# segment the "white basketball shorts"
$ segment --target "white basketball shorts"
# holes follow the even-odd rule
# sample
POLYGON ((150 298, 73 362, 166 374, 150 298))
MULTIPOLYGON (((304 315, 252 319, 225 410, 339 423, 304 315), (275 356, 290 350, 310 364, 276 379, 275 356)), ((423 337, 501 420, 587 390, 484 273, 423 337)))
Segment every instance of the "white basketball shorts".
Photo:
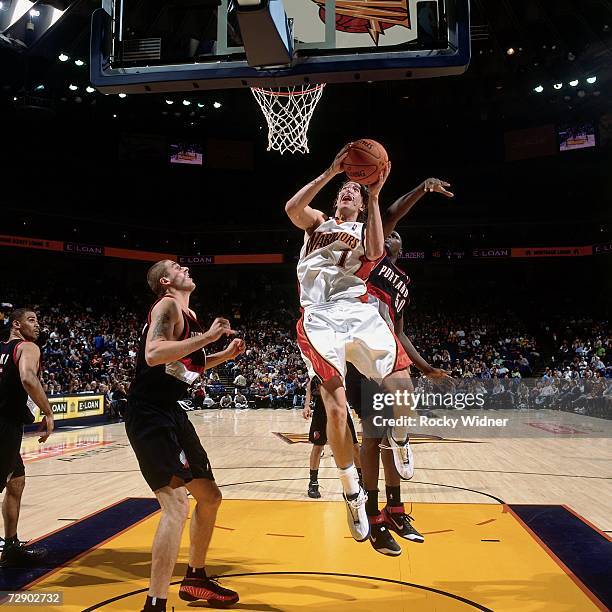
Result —
POLYGON ((407 368, 412 363, 392 330, 381 316, 376 305, 357 300, 345 300, 307 307, 297 325, 297 335, 299 347, 311 377, 316 375, 324 382, 335 376, 340 376, 343 381, 346 373, 346 361, 351 362, 364 376, 379 382, 393 372, 407 368))

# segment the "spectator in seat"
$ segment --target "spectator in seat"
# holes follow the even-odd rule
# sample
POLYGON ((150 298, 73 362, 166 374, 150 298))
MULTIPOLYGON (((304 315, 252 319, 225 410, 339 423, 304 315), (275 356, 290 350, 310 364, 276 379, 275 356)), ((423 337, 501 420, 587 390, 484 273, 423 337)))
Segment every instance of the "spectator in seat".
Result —
POLYGON ((202 399, 202 406, 209 409, 214 407, 216 404, 214 400, 209 394, 205 393, 202 399))
POLYGON ((237 387, 241 389, 247 387, 247 381, 245 377, 242 373, 239 373, 235 378, 233 382, 233 384, 237 387))
POLYGON ((275 403, 280 407, 290 407, 288 400, 288 391, 285 384, 282 380, 276 387, 276 396, 275 403))
POLYGON ((220 409, 227 409, 232 407, 233 405, 233 401, 231 395, 227 394, 225 394, 221 399, 219 405, 220 409))
POLYGON ((239 392, 238 391, 234 397, 234 404, 235 408, 240 409, 247 409, 248 407, 248 402, 246 398, 242 393, 239 392))

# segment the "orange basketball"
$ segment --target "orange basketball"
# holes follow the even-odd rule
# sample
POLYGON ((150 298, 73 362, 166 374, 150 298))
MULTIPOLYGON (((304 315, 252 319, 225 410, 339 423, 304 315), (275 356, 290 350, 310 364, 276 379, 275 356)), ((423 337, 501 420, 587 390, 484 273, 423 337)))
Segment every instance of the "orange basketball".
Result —
POLYGON ((370 139, 360 139, 351 144, 348 154, 343 163, 343 168, 349 179, 364 185, 368 185, 376 182, 382 170, 388 161, 388 156, 384 147, 379 143, 370 139))

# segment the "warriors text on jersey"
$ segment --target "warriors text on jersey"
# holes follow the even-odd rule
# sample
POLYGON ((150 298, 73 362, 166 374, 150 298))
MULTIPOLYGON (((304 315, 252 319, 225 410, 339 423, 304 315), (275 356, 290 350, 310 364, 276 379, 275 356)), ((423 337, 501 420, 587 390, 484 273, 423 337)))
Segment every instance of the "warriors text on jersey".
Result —
POLYGON ((379 302, 379 310, 388 323, 393 324, 402 317, 404 307, 410 303, 409 292, 408 286, 410 282, 410 278, 390 260, 388 256, 384 256, 377 264, 370 274, 367 284, 369 294, 375 297, 379 302))
POLYGON ((306 236, 297 267, 297 272, 300 289, 300 302, 302 307, 328 303, 349 298, 359 298, 367 294, 365 281, 376 262, 368 261, 365 255, 364 224, 356 221, 344 222, 328 218, 310 234, 306 236))
MULTIPOLYGON (((148 320, 142 332, 137 360, 135 376, 130 386, 129 395, 136 398, 154 405, 162 405, 173 404, 184 398, 187 388, 197 380, 205 369, 206 357, 204 349, 200 349, 174 362, 150 367, 146 362, 145 355, 146 338, 151 321, 151 311, 158 302, 156 302, 149 313, 148 320)), ((178 340, 201 335, 203 330, 198 321, 189 313, 182 311, 184 326, 182 336, 178 340)))
POLYGON ((21 381, 16 353, 19 345, 26 341, 20 339, 14 339, 7 342, 0 342, 0 419, 17 423, 32 423, 34 419, 33 406, 21 381))

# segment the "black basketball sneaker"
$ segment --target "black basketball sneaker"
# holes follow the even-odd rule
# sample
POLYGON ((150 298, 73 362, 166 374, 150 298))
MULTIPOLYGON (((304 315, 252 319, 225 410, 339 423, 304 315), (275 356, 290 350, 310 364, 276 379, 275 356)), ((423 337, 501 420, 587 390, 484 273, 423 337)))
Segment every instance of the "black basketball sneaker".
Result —
POLYGON ((179 589, 179 596, 182 600, 191 602, 199 600, 205 600, 211 607, 224 608, 231 606, 239 601, 239 595, 235 592, 220 585, 217 580, 210 578, 189 578, 185 577, 182 582, 179 589))
POLYGON ((27 546, 20 542, 12 544, 5 543, 0 558, 0 566, 4 568, 29 568, 40 564, 47 557, 47 550, 40 548, 35 548, 27 546))
POLYGON ((382 511, 381 514, 387 527, 396 533, 401 537, 410 541, 420 543, 424 543, 424 537, 411 525, 412 517, 404 512, 404 504, 397 506, 385 506, 382 511))
POLYGON ((384 517, 380 514, 375 516, 369 516, 370 532, 369 538, 372 546, 379 553, 390 556, 397 556, 401 554, 401 548, 394 539, 386 525, 384 517))
POLYGON ((316 499, 321 498, 321 495, 319 491, 319 486, 318 482, 312 480, 309 484, 308 491, 307 493, 308 497, 316 499))

